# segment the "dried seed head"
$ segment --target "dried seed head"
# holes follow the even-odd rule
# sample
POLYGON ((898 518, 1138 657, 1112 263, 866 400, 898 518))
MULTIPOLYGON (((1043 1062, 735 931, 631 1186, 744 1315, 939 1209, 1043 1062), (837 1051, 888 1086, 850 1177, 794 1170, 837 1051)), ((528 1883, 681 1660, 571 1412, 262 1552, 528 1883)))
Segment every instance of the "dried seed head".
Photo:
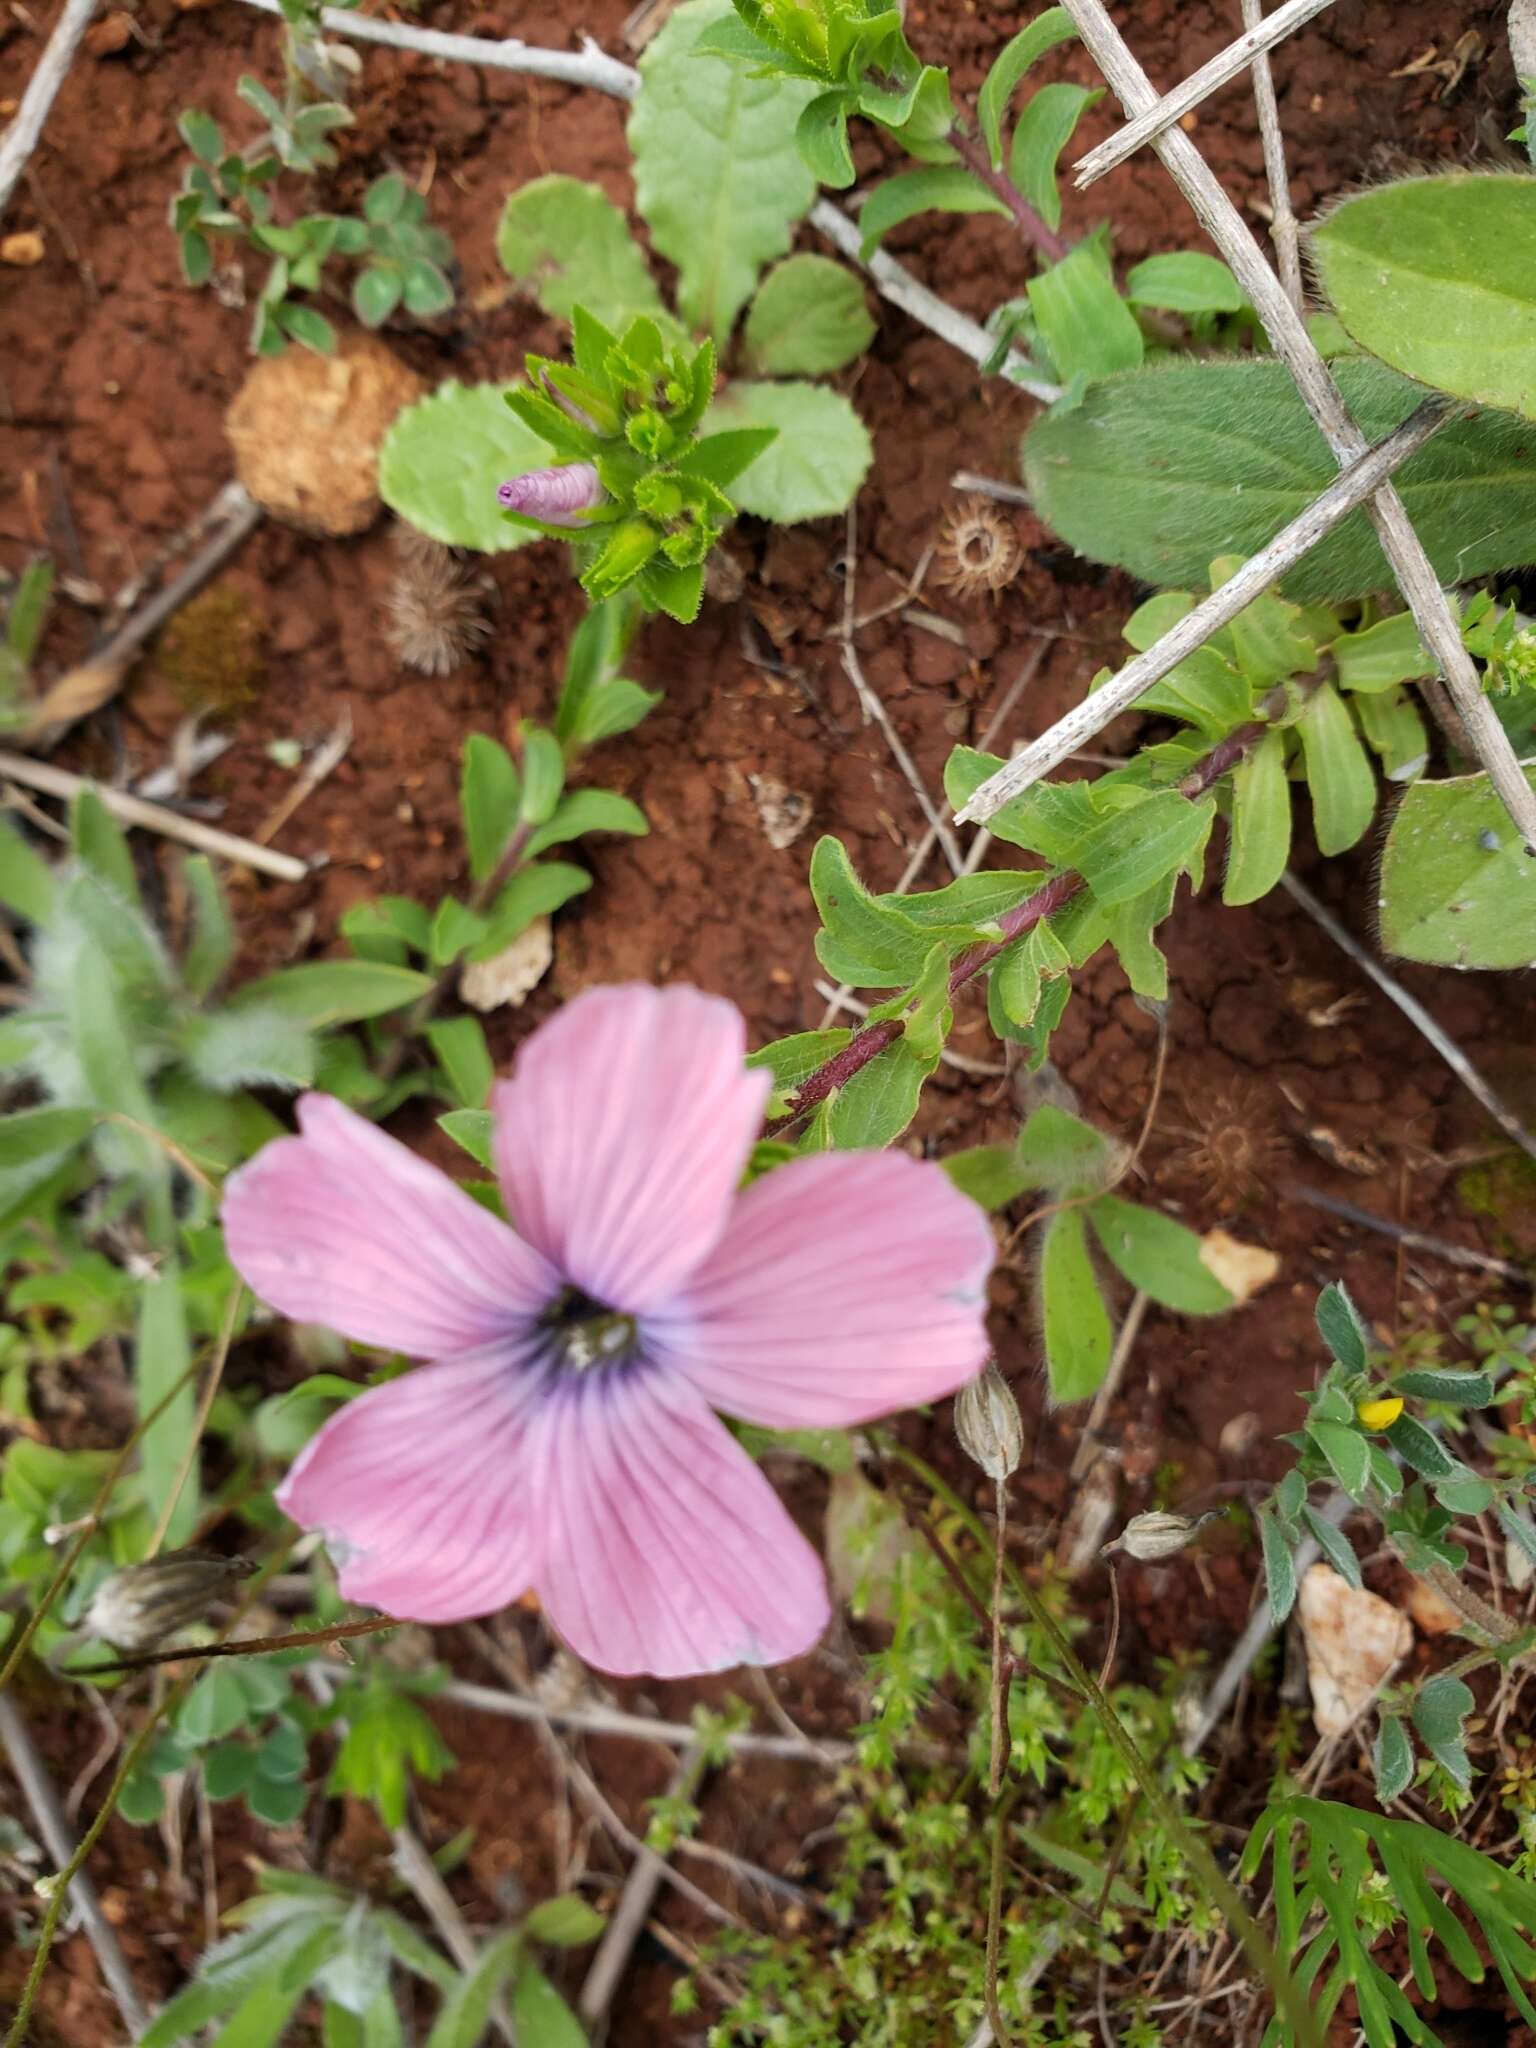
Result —
POLYGON ((86 1631, 130 1653, 153 1648, 168 1635, 205 1619, 210 1605, 233 1581, 250 1575, 257 1568, 251 1559, 220 1557, 191 1549, 114 1571, 97 1587, 84 1621, 86 1631))
POLYGON ((479 594, 457 566, 448 549, 403 527, 397 543, 399 566, 387 600, 386 640, 399 659, 407 666, 428 675, 448 675, 487 637, 489 628, 482 615, 479 594))
POLYGON ((1153 1561, 1176 1554, 1187 1547, 1201 1528, 1224 1513, 1223 1509, 1213 1509, 1195 1518, 1169 1511, 1151 1511, 1135 1516, 1117 1539, 1103 1547, 1103 1556, 1122 1551, 1136 1561, 1153 1561))
POLYGON ((1023 1454, 1023 1426, 1015 1396, 990 1359, 979 1376, 964 1385, 956 1395, 954 1417, 957 1436, 962 1449, 990 1478, 1000 1483, 1017 1470, 1023 1454))
POLYGON ((1013 526, 993 502, 978 495, 947 514, 939 538, 940 582, 965 594, 980 590, 995 593, 1016 577, 1023 557, 1013 526))

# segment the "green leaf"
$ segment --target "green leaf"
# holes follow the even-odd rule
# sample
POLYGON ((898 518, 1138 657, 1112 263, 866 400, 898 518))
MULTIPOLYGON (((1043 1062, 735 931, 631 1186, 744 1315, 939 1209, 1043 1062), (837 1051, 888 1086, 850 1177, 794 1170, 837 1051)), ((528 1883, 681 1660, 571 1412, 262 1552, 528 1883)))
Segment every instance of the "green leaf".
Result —
MULTIPOLYGON (((1077 551, 1163 587, 1200 585, 1214 555, 1255 553, 1337 477, 1337 467, 1280 361, 1221 359, 1173 361, 1101 380, 1074 409, 1054 409, 1029 429, 1022 446, 1025 481, 1038 515, 1077 551)), ((1536 446, 1518 419, 1483 412, 1445 427, 1395 474, 1394 481, 1441 580, 1458 584, 1536 558, 1536 446)), ((1363 512, 1356 511, 1284 579, 1285 594, 1299 600, 1356 596, 1391 586, 1391 573, 1363 512)), ((1334 367, 1345 400, 1371 443, 1384 438, 1422 402, 1423 389, 1368 359, 1344 359, 1334 367)))
POLYGON ((542 862, 525 867, 507 883, 488 912, 486 935, 469 950, 469 960, 475 963, 495 957, 538 917, 550 914, 591 887, 592 877, 587 871, 568 863, 542 862))
POLYGON ((1076 28, 1065 9, 1054 5, 1016 33, 994 60, 977 97, 977 119, 993 170, 1002 168, 1002 124, 1015 90, 1032 64, 1048 50, 1076 35, 1076 28))
POLYGON ((1350 1425, 1313 1419, 1306 1425, 1306 1432, 1323 1456, 1341 1487, 1354 1499, 1360 1499, 1366 1492, 1370 1477, 1369 1447, 1364 1437, 1350 1425))
POLYGON ((1457 1471, 1457 1464, 1437 1438, 1414 1417, 1404 1414, 1397 1417, 1387 1428, 1384 1435, 1406 1464, 1426 1477, 1435 1480, 1451 1477, 1457 1471))
POLYGON ((225 976, 235 952, 235 934, 225 898, 212 863, 204 855, 192 855, 183 860, 182 873, 191 907, 191 931, 181 963, 181 978, 189 993, 198 998, 207 996, 225 976))
POLYGON ((315 1081, 317 1046, 305 1025, 272 1007, 246 1003, 210 1012, 194 1013, 185 1022, 179 1035, 188 1071, 204 1086, 226 1096, 243 1087, 269 1085, 289 1089, 309 1087, 315 1081))
POLYGON ((1405 688, 1377 694, 1357 694, 1353 700, 1354 713, 1364 737, 1380 759, 1382 773, 1393 782, 1415 781, 1428 763, 1428 737, 1423 718, 1405 688))
POLYGON ((1488 1482, 1458 1466, 1455 1477, 1434 1484, 1433 1490, 1438 1504, 1453 1515, 1475 1516, 1485 1511, 1495 1500, 1495 1490, 1488 1482))
POLYGON ((746 364, 754 375, 815 377, 841 369, 866 349, 876 332, 861 280, 843 265, 817 254, 801 253, 789 256, 767 273, 750 307, 743 336, 746 364))
POLYGON ((59 1106, 35 1108, 0 1116, 0 1172, 66 1153, 89 1135, 98 1122, 97 1113, 91 1109, 59 1106))
POLYGON ((1399 1797, 1411 1783, 1414 1771, 1414 1758, 1411 1740, 1401 1719, 1396 1714, 1382 1717, 1373 1751, 1376 1797, 1383 1808, 1399 1797))
POLYGON ((990 1212, 1007 1206, 1030 1187, 1030 1176, 1019 1165, 1011 1148, 1001 1145, 979 1145, 943 1155, 939 1163, 956 1187, 985 1210, 990 1212))
POLYGON ((773 1087, 768 1116, 783 1114, 788 1100, 813 1073, 851 1040, 852 1032, 844 1027, 824 1030, 794 1034, 774 1042, 747 1057, 745 1064, 749 1070, 766 1070, 772 1075, 773 1087))
MULTIPOLYGON (((143 1432, 138 1451, 146 1506, 156 1521, 165 1510, 190 1454, 191 1463, 166 1530, 165 1545, 172 1550, 188 1541, 200 1518, 200 1491, 195 1447, 196 1389, 188 1376, 163 1413, 143 1432)), ((167 1254, 155 1273, 142 1283, 135 1350, 135 1388, 139 1416, 149 1414, 187 1372, 192 1360, 180 1267, 174 1255, 167 1254)))
POLYGON ((1351 1544, 1336 1525, 1303 1502, 1301 1514, 1327 1560, 1344 1580, 1356 1591, 1362 1590, 1363 1581, 1359 1563, 1351 1544))
POLYGON ((938 1055, 920 1056, 902 1038, 874 1058, 837 1091, 830 1104, 827 1126, 832 1146, 838 1150, 872 1149, 887 1146, 906 1129, 916 1113, 923 1084, 938 1064, 938 1055))
POLYGON ((1060 227, 1062 205, 1057 173, 1058 160, 1084 111, 1102 98, 1103 92, 1067 83, 1055 83, 1043 86, 1030 98, 1018 119, 1010 151, 1010 180, 1053 230, 1060 227))
POLYGON ((208 1796, 214 1800, 224 1800, 242 1794, 252 1782, 256 1773, 256 1752, 243 1744, 227 1742, 213 1747, 203 1760, 204 1780, 208 1796))
POLYGON ((1331 1355, 1352 1375, 1365 1372, 1371 1342, 1369 1330, 1344 1285, 1336 1281, 1323 1289, 1316 1304, 1315 1315, 1318 1330, 1331 1355))
POLYGON ((1414 1728, 1433 1756, 1464 1789, 1470 1784, 1470 1771, 1464 1747, 1463 1724, 1476 1705, 1472 1691, 1461 1679, 1446 1673, 1424 1680, 1413 1697, 1411 1712, 1414 1728))
POLYGON ((361 960, 327 960, 283 969, 243 986, 229 1006, 231 1012, 246 1008, 269 1008, 312 1030, 375 1018, 400 1008, 423 996, 433 985, 430 977, 412 970, 361 960))
POLYGON ((466 1108, 445 1113, 437 1119, 438 1125, 488 1172, 495 1172, 494 1145, 496 1118, 487 1110, 466 1108))
POLYGON ((1117 291, 1100 255, 1091 247, 1082 244, 1061 261, 1027 282, 1027 294, 1039 333, 1063 381, 1104 378, 1114 372, 1132 370, 1143 362, 1145 343, 1138 324, 1117 291))
POLYGON ((816 184, 795 143, 800 112, 820 91, 810 80, 752 77, 735 64, 696 61, 695 46, 704 30, 729 14, 729 0, 686 0, 653 38, 640 61, 641 84, 627 125, 637 200, 657 250, 678 266, 678 305, 687 322, 725 342, 764 265, 788 252, 792 225, 810 210, 816 184))
POLYGON ((216 164, 225 153, 222 132, 217 123, 205 113, 195 108, 187 108, 178 117, 177 128, 189 150, 205 164, 216 164))
POLYGON ((1075 847, 1073 863, 1100 904, 1113 905, 1140 897, 1167 875, 1174 874, 1188 862, 1209 834, 1214 815, 1213 799, 1190 800, 1169 789, 1150 794, 1144 801, 1110 814, 1075 847))
POLYGON ((820 839, 813 851, 809 877, 812 894, 824 928, 816 937, 817 956, 828 970, 856 987, 903 987, 920 971, 929 949, 929 939, 910 917, 873 899, 857 875, 841 842, 829 835, 820 839))
POLYGON ((7 821, 0 817, 0 902, 33 925, 46 925, 52 918, 55 901, 55 883, 51 868, 7 821))
POLYGON ((321 355, 334 355, 338 346, 338 337, 335 329, 325 317, 312 308, 289 301, 274 306, 274 317, 279 327, 291 338, 321 355))
POLYGON ((841 191, 855 182, 856 170, 848 143, 847 124, 851 105, 850 92, 840 87, 814 97, 802 108, 796 127, 796 139, 801 157, 817 182, 841 191))
POLYGON ((621 333, 637 315, 653 319, 669 339, 680 337, 680 331, 666 310, 642 249, 632 237, 622 212, 595 184, 553 173, 530 182, 508 197, 497 232, 497 255, 510 276, 534 289, 546 312, 568 321, 578 303, 606 327, 621 333))
POLYGON ((605 1929, 605 1917, 578 1895, 565 1894, 541 1902, 528 1913, 522 1924, 522 1931, 527 1938, 540 1943, 563 1948, 586 1946, 597 1940, 605 1929))
POLYGON ((1420 382, 1460 397, 1536 417, 1536 185, 1528 174, 1456 172, 1395 182, 1346 200, 1316 226, 1308 244, 1333 307, 1357 345, 1420 382))
POLYGON ((1242 905, 1258 901, 1276 886, 1289 858, 1292 824, 1290 790, 1285 768, 1285 747, 1282 735, 1277 731, 1266 733, 1233 770, 1229 854, 1222 895, 1224 904, 1242 905))
POLYGON ((521 729, 522 749, 522 779, 521 816, 523 821, 537 828, 546 825, 552 817, 564 786, 564 757, 559 743, 553 733, 525 720, 521 729))
POLYGON ((559 735, 573 748, 585 748, 632 730, 665 695, 662 691, 651 691, 628 679, 616 678, 597 684, 583 696, 579 706, 559 735))
POLYGON ((386 505, 410 524, 443 544, 491 553, 518 548, 537 536, 503 518, 496 496, 499 481, 549 464, 552 449, 504 403, 504 386, 493 384, 466 386, 451 380, 398 414, 382 445, 379 458, 379 491, 386 505))
POLYGON ((841 513, 851 503, 868 472, 873 452, 870 436, 849 401, 838 392, 802 381, 775 383, 741 381, 729 384, 710 407, 704 423, 707 431, 753 426, 776 428, 778 438, 750 464, 731 488, 730 496, 741 509, 781 525, 841 513))
POLYGON ((941 165, 895 175, 875 188, 860 211, 861 261, 866 262, 887 233, 906 220, 923 212, 968 213, 990 212, 1007 217, 1007 207, 969 171, 959 165, 941 165))
MULTIPOLYGON (((518 1965, 522 1955, 522 1934, 516 1928, 487 1942, 473 1970, 461 1979, 445 2001, 427 2038, 427 2048, 480 2048, 489 2019, 491 2007, 518 1965)), ((537 2043, 529 2039, 525 2048, 537 2048, 537 2043)))
POLYGON ((1444 1403, 1461 1408, 1481 1408, 1493 1405, 1497 1397, 1493 1380, 1487 1373, 1431 1369, 1414 1369, 1396 1375, 1392 1383, 1392 1392, 1401 1395, 1444 1403))
POLYGON ((178 1736, 185 1742, 195 1747, 221 1742, 243 1727, 251 1717, 251 1704, 235 1670, 227 1664, 209 1664, 199 1675, 177 1713, 176 1724, 178 1736))
POLYGON ((1133 267, 1126 278, 1125 295, 1130 303, 1188 315, 1240 313, 1248 303, 1234 275, 1222 260, 1201 251, 1177 251, 1151 256, 1133 267))
POLYGON ((407 1791, 411 1772, 435 1782, 451 1769, 455 1760, 421 1706, 392 1679, 383 1673, 367 1682, 348 1709, 347 1729, 326 1787, 330 1793, 349 1792, 373 1802, 388 1827, 397 1828, 403 1824, 407 1791))
POLYGON ((483 734, 471 734, 464 745, 459 802, 468 846, 471 877, 481 883, 493 873, 518 822, 521 810, 521 777, 506 747, 483 734))
POLYGON ((1412 614, 1404 611, 1382 619, 1362 631, 1340 634, 1328 647, 1337 667, 1339 687, 1353 692, 1380 693, 1400 683, 1438 673, 1438 664, 1424 652, 1412 614))
POLYGON ((427 1035, 435 1056, 444 1069, 454 1093, 463 1107, 478 1110, 485 1108, 495 1077, 495 1068, 486 1042, 484 1030, 477 1018, 461 1016, 428 1025, 427 1035))
POLYGON ((513 2016, 520 2048, 587 2048, 587 2035, 566 2003, 543 1972, 525 1959, 518 1973, 513 1990, 513 2016))
MULTIPOLYGON (((66 1015, 75 1051, 95 1107, 125 1115, 142 1125, 154 1125, 154 1113, 139 1070, 132 1031, 117 981, 106 957, 99 950, 81 953, 67 991, 66 1015)), ((158 1155, 146 1149, 144 1157, 150 1170, 159 1170, 158 1155)))
POLYGON ((1330 856, 1353 846, 1368 829, 1375 810, 1377 787, 1374 772, 1348 711, 1332 682, 1322 682, 1313 690, 1296 725, 1301 744, 1319 849, 1330 856))
POLYGON ((1048 1190, 1055 1197, 1071 1197, 1096 1191, 1112 1178, 1123 1160, 1123 1152, 1112 1140, 1086 1122, 1048 1102, 1039 1106, 1030 1116, 1017 1141, 1014 1159, 1027 1177, 1024 1186, 1048 1190))
POLYGON ((1284 1624, 1294 1606, 1297 1589, 1297 1578, 1291 1550, 1274 1515, 1262 1506, 1256 1516, 1259 1530, 1270 1615, 1276 1629, 1284 1624))
POLYGON ((1234 1299, 1201 1259, 1201 1240, 1193 1231, 1154 1210, 1107 1193, 1088 1206, 1088 1215, 1104 1253, 1126 1280, 1161 1304, 1183 1314, 1204 1315, 1219 1313, 1234 1306, 1234 1299))
POLYGON ((358 273, 352 285, 352 305, 357 318, 367 328, 379 328, 394 313, 403 295, 404 279, 400 272, 382 267, 370 267, 358 273))
POLYGON ((1088 1399, 1100 1385, 1108 1368, 1113 1339, 1110 1319, 1090 1260, 1084 1216, 1079 1208, 1059 1211, 1045 1223, 1042 1248, 1040 1292, 1050 1398, 1055 1404, 1088 1399))
POLYGON ((125 834, 94 789, 88 785, 80 789, 71 806, 70 823, 72 847, 78 859, 100 882, 136 909, 143 908, 132 857, 125 834))
MULTIPOLYGON (((1536 964, 1536 866, 1485 774, 1413 783, 1404 794, 1388 833, 1380 871, 1380 935, 1386 950, 1412 960, 1457 968, 1512 969, 1536 964)), ((1523 771, 1536 790, 1536 767, 1523 771)))
POLYGON ((614 792, 593 788, 584 788, 562 797, 548 822, 532 835, 527 844, 527 856, 532 859, 550 847, 596 832, 618 833, 633 836, 646 836, 650 828, 644 812, 631 800, 614 792))

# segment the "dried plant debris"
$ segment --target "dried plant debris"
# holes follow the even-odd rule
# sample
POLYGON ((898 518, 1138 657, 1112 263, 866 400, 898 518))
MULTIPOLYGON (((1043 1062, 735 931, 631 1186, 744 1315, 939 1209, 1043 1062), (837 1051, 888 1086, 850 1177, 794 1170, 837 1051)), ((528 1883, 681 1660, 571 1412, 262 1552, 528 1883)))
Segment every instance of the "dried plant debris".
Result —
POLYGON ((990 500, 979 495, 971 497, 945 517, 938 544, 939 582, 967 596, 981 590, 995 594, 1016 577, 1022 561, 1022 552, 1013 525, 1004 512, 990 500))
POLYGON ((1164 1126, 1182 1141, 1167 1158, 1168 1172, 1196 1184, 1219 1214, 1231 1214, 1248 1200, 1265 1194, 1275 1172, 1289 1156, 1289 1143, 1276 1129, 1267 1093, 1255 1083, 1238 1080, 1205 1096, 1187 1098, 1181 1106, 1189 1124, 1164 1126))
POLYGON ((449 549, 402 524, 396 535, 398 566, 386 600, 387 622, 384 637, 402 664, 427 675, 446 675, 454 670, 487 638, 490 628, 483 614, 481 592, 456 562, 449 549))
POLYGON ((811 799, 805 793, 793 790, 774 777, 749 774, 747 778, 765 838, 774 850, 784 850, 804 832, 812 817, 811 799))

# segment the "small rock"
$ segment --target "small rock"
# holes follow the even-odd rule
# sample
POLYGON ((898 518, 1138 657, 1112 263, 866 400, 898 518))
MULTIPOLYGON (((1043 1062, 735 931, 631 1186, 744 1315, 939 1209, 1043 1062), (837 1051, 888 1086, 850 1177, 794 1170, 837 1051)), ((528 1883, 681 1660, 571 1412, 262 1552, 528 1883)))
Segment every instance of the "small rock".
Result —
POLYGON ((807 828, 812 816, 811 800, 805 793, 791 790, 777 778, 749 774, 747 778, 766 838, 773 849, 784 850, 807 828))
POLYGON ((17 267, 32 267, 42 262, 45 254, 44 235, 38 230, 23 230, 0 238, 0 263, 17 267))
POLYGON ((1219 1228, 1206 1233, 1201 1240, 1200 1260, 1239 1303, 1245 1302, 1275 1279, 1280 1269, 1279 1257, 1268 1249, 1246 1244, 1219 1228))
POLYGON ((1262 1433, 1262 1420, 1256 1411, 1246 1409, 1233 1417, 1222 1428, 1219 1438, 1219 1449, 1224 1457, 1236 1461, 1247 1458, 1256 1446, 1262 1433))
POLYGON ((254 365, 228 411, 225 423, 240 481, 266 512, 306 532, 342 536, 364 530, 379 513, 377 462, 379 446, 401 408, 426 394, 427 384, 370 334, 344 336, 332 357, 296 345, 254 365))
POLYGON ((1407 1611, 1413 1622, 1424 1635, 1432 1637, 1449 1633, 1461 1626, 1463 1618, 1428 1581, 1416 1575, 1411 1578, 1406 1600, 1407 1611))
POLYGON ((1313 1719, 1320 1736, 1338 1735, 1348 1728, 1395 1665, 1410 1652, 1414 1636, 1407 1615, 1373 1593, 1353 1590, 1331 1566, 1317 1562, 1303 1575, 1297 1608, 1306 1650, 1313 1719))
POLYGON ((134 24, 132 15, 125 10, 115 10, 98 21, 86 32, 85 45, 92 55, 100 58, 120 53, 134 37, 134 24))
POLYGON ((548 969, 553 959, 552 930, 549 915, 539 916, 502 951, 488 960, 467 965, 460 976, 460 993, 464 1001, 483 1013, 503 1007, 520 1007, 548 969))

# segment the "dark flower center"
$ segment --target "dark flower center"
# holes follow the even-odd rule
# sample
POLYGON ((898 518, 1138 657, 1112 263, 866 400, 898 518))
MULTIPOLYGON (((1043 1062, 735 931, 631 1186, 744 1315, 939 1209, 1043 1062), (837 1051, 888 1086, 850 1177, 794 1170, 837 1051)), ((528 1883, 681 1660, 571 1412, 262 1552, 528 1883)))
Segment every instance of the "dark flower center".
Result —
POLYGON ((576 1287, 567 1287, 539 1320, 550 1334, 552 1355, 557 1365, 575 1373, 624 1364, 634 1357, 639 1342, 635 1319, 592 1299, 576 1287))

